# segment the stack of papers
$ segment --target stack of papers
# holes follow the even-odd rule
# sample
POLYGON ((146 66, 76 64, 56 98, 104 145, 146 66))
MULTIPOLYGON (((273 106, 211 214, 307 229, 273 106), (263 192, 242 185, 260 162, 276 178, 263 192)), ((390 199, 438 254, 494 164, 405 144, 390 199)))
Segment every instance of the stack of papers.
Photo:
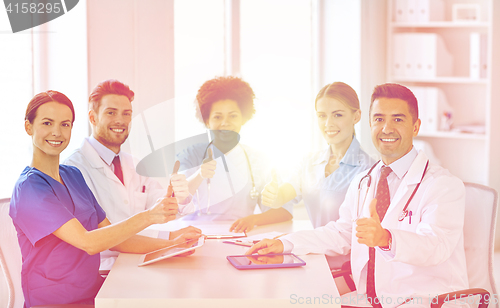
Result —
POLYGON ((457 125, 451 130, 453 131, 465 133, 484 134, 486 133, 486 129, 485 125, 477 125, 471 124, 473 125, 457 125))

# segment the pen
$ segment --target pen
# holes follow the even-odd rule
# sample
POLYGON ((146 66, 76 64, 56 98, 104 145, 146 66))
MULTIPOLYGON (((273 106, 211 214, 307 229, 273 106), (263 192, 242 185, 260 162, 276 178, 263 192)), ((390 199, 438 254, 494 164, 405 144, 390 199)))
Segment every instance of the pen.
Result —
POLYGON ((235 241, 235 242, 240 243, 251 243, 255 244, 261 241, 258 240, 254 240, 252 241, 246 240, 248 241, 236 240, 235 241))
POLYGON ((233 241, 223 241, 223 243, 231 244, 236 245, 248 247, 252 247, 255 244, 259 242, 258 240, 250 241, 246 241, 237 240, 233 241))

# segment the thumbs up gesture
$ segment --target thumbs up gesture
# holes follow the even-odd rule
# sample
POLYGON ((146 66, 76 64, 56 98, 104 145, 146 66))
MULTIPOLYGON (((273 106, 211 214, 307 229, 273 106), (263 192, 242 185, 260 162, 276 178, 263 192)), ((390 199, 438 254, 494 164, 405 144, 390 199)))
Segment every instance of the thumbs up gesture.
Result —
POLYGON ((213 158, 213 153, 211 147, 210 149, 209 147, 207 152, 208 156, 206 159, 204 159, 202 164, 200 168, 200 174, 203 179, 207 179, 213 178, 216 168, 216 162, 213 158))
POLYGON ((186 180, 186 176, 183 174, 179 174, 178 171, 180 167, 180 162, 176 161, 174 165, 174 169, 172 174, 170 176, 170 184, 168 188, 167 197, 175 197, 179 203, 182 203, 189 195, 188 181, 186 180))
POLYGON ((279 189, 277 177, 275 169, 273 169, 272 172, 272 181, 265 186, 262 192, 262 204, 266 206, 268 206, 272 208, 279 208, 280 206, 277 201, 279 192, 279 189))
POLYGON ((372 247, 379 246, 384 247, 389 245, 390 232, 382 227, 379 216, 376 209, 377 200, 373 199, 370 204, 370 217, 366 218, 361 218, 357 220, 356 232, 356 236, 358 239, 358 243, 367 245, 368 247, 372 247))

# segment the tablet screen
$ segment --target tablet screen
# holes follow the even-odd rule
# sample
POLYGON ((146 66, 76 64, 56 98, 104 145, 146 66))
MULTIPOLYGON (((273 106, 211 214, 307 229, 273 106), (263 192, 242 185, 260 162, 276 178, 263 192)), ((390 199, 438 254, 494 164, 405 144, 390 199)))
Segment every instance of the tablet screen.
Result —
POLYGON ((196 249, 204 244, 204 237, 200 237, 199 239, 192 240, 185 243, 175 245, 151 252, 144 255, 139 265, 140 266, 152 263, 161 260, 181 254, 188 251, 196 249))

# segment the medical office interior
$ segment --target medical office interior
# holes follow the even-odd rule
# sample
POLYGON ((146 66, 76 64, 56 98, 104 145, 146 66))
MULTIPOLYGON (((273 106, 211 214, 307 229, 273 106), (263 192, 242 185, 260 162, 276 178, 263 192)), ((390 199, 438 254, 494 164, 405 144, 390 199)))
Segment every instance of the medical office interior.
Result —
MULTIPOLYGON (((368 116, 371 92, 376 85, 390 81, 410 87, 418 100, 422 125, 414 145, 425 151, 434 163, 438 163, 465 182, 479 183, 500 191, 500 36, 500 1, 494 0, 232 0, 80 0, 77 6, 59 18, 37 27, 12 34, 5 10, 0 10, 0 45, 1 129, 0 198, 10 198, 14 184, 23 168, 30 163, 31 143, 24 130, 23 122, 26 105, 35 94, 50 89, 64 92, 74 103, 76 115, 70 146, 61 154, 61 162, 91 133, 87 117, 89 93, 98 82, 112 78, 127 83, 135 93, 132 133, 122 149, 141 159, 156 149, 206 132, 206 128, 196 120, 194 102, 197 90, 205 81, 218 76, 238 76, 249 83, 255 92, 256 114, 240 131, 241 142, 266 153, 281 177, 288 176, 292 167, 306 154, 327 146, 317 127, 314 105, 315 96, 324 85, 340 80, 354 88, 360 99, 362 118, 356 126, 356 136, 364 150, 377 159, 377 153, 371 140, 368 116), (149 141, 144 126, 149 130, 149 141)), ((294 207, 293 219, 308 220, 307 213, 300 204, 294 207)), ((6 297, 6 281, 0 280, 0 300, 6 297)), ((500 253, 496 254, 497 285, 500 280, 500 253)), ((500 234, 497 227, 495 249, 500 252, 500 234)))

